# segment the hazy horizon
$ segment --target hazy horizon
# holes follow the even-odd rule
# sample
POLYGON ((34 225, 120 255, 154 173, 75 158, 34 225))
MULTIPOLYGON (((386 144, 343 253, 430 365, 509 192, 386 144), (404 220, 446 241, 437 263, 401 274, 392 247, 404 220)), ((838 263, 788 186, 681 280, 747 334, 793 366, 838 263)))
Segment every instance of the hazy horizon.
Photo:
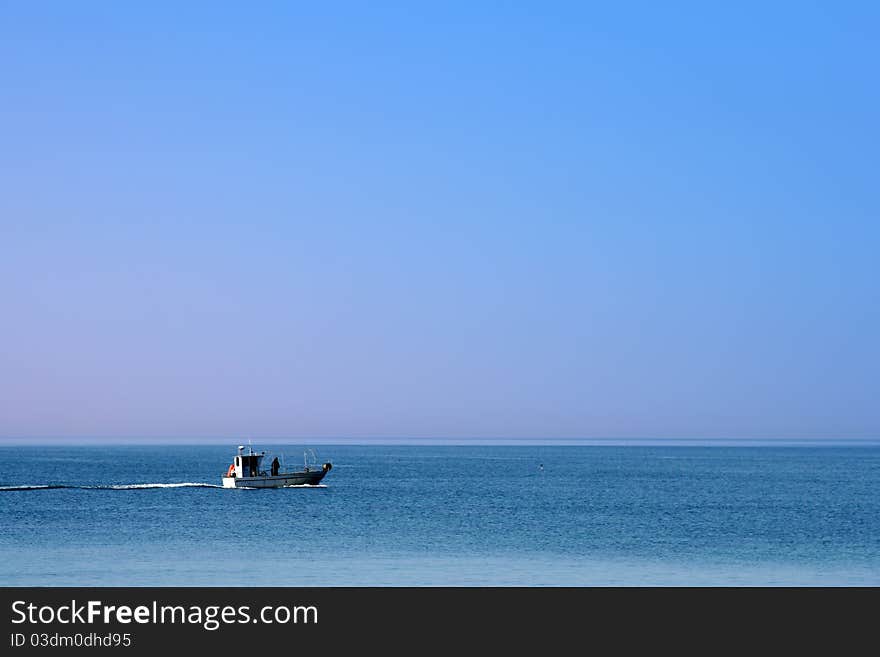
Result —
POLYGON ((593 6, 570 2, 518 7, 476 3, 343 5, 4 2, 0 8, 3 191, 0 198, 0 435, 5 442, 187 440, 186 436, 307 436, 310 443, 330 439, 485 441, 504 436, 555 436, 551 440, 651 440, 870 441, 880 436, 877 375, 880 370, 880 208, 877 187, 880 46, 870 26, 879 24, 880 7, 870 3, 818 6, 778 3, 593 6))
POLYGON ((861 446, 872 447, 880 446, 880 438, 850 439, 799 439, 673 438, 638 438, 630 439, 608 438, 491 438, 481 437, 459 438, 426 437, 322 438, 296 438, 270 437, 257 440, 250 439, 209 437, 203 438, 179 437, 151 438, 147 437, 109 438, 68 437, 60 438, 35 437, 23 438, 0 438, 0 447, 41 446, 51 447, 188 446, 223 446, 232 448, 239 445, 250 445, 257 449, 285 446, 319 447, 338 446, 445 446, 453 447, 468 446, 512 446, 535 447, 567 446, 650 447, 765 447, 857 447, 861 446))

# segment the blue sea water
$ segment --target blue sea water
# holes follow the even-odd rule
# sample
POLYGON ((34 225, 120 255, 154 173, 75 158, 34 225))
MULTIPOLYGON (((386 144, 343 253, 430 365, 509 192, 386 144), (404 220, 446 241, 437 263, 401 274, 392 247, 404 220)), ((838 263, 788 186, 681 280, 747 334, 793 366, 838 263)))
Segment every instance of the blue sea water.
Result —
MULTIPOLYGON (((231 490, 218 487, 235 449, 226 446, 0 447, 0 510, 5 525, 0 537, 0 586, 206 585, 210 586, 463 585, 880 585, 880 447, 490 446, 327 446, 320 447, 319 458, 335 464, 322 487, 272 490, 231 490)), ((271 446, 290 462, 302 457, 302 446, 271 446)))

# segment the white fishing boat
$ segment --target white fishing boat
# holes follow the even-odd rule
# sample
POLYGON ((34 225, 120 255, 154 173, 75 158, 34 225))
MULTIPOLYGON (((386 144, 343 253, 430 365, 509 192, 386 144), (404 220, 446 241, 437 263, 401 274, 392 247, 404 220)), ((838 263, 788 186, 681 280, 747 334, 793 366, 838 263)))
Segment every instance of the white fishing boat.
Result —
POLYGON ((309 463, 308 450, 305 454, 303 469, 285 472, 281 472, 281 465, 277 457, 273 460, 268 473, 263 468, 262 463, 266 455, 265 451, 255 452, 249 445, 245 454, 245 446, 239 445, 237 454, 222 480, 223 486, 227 488, 275 488, 318 484, 332 468, 332 463, 326 462, 319 466, 309 463))

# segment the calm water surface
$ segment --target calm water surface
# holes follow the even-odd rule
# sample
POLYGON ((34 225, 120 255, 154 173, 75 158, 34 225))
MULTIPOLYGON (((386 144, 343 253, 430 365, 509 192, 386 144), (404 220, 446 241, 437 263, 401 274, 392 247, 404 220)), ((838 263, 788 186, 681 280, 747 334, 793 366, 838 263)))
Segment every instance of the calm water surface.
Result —
MULTIPOLYGON (((0 507, 6 528, 0 535, 0 585, 294 585, 880 585, 880 447, 853 447, 323 446, 318 456, 335 464, 323 487, 273 490, 228 490, 217 487, 235 449, 222 446, 159 447, 155 446, 1 448, 0 507)), ((269 447, 285 455, 288 464, 302 459, 302 447, 269 447)))

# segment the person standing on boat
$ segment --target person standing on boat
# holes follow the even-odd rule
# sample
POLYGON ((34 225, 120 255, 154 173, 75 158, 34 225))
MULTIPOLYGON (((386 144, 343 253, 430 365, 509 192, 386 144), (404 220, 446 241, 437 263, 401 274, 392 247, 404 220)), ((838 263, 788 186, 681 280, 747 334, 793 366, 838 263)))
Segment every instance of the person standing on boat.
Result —
POLYGON ((278 476, 279 472, 279 467, 280 467, 278 458, 276 457, 275 457, 271 465, 271 475, 274 476, 278 476))

